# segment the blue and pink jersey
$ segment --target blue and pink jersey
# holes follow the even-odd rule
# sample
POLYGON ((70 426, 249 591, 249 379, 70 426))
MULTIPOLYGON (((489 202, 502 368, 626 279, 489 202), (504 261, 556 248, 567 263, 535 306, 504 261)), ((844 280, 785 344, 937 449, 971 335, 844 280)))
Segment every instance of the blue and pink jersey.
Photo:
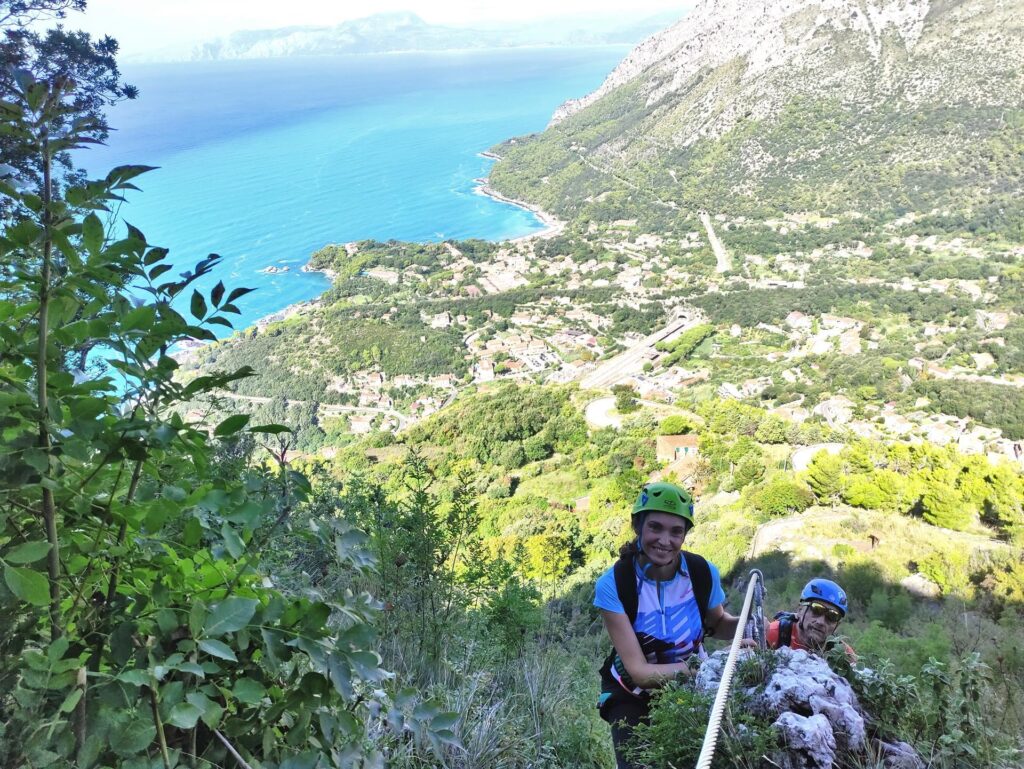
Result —
MULTIPOLYGON (((645 577, 638 564, 634 562, 638 594, 638 611, 633 626, 647 661, 656 664, 665 664, 683 661, 694 653, 703 654, 701 644, 703 629, 699 610, 689 575, 679 570, 671 580, 659 581, 645 577)), ((596 584, 594 606, 611 612, 626 613, 617 592, 613 566, 600 576, 596 584)), ((726 602, 717 568, 709 563, 712 583, 708 609, 713 609, 726 602)), ((622 684, 618 671, 613 668, 611 674, 622 684)), ((633 689, 624 685, 627 690, 633 689)))

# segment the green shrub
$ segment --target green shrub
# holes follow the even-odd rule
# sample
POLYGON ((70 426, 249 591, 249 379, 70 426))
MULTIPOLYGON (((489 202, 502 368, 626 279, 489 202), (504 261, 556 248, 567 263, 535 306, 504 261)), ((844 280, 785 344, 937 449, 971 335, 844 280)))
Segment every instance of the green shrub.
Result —
POLYGON ((769 515, 782 515, 804 511, 814 503, 814 495, 806 485, 781 475, 776 477, 756 490, 751 496, 751 504, 757 509, 769 515))
POLYGON ((919 564, 919 569, 926 577, 939 586, 944 595, 958 594, 967 596, 972 592, 971 576, 972 576, 969 554, 960 550, 949 549, 930 553, 919 564))
POLYGON ((853 668, 839 646, 829 656, 830 665, 849 681, 870 718, 869 726, 882 737, 897 738, 921 732, 928 721, 928 715, 914 676, 899 673, 888 659, 860 653, 860 666, 853 668))
POLYGON ((881 622, 883 626, 895 632, 899 632, 907 622, 912 612, 913 606, 910 596, 903 591, 876 590, 871 595, 867 608, 867 615, 870 620, 881 622))
POLYGON ((553 453, 553 447, 541 433, 526 439, 523 444, 526 459, 531 462, 537 462, 549 458, 553 453))
POLYGON ((677 435, 688 434, 693 431, 695 426, 691 419, 683 415, 670 415, 660 422, 658 431, 659 435, 677 435))
POLYGON ((495 460, 498 465, 508 469, 516 469, 524 465, 528 459, 522 442, 516 441, 507 443, 499 452, 495 460))
POLYGON ((489 637, 497 642, 497 646, 506 654, 514 654, 520 650, 531 633, 538 629, 543 621, 543 612, 540 605, 540 593, 531 585, 524 583, 510 575, 501 587, 488 598, 485 609, 489 637))
POLYGON ((879 590, 884 590, 887 585, 885 577, 873 561, 861 557, 844 563, 836 579, 845 589, 852 603, 862 606, 866 606, 872 594, 879 590))
MULTIPOLYGON (((659 691, 652 704, 650 724, 642 724, 635 729, 631 755, 637 762, 656 767, 685 767, 695 765, 701 749, 713 697, 697 693, 690 686, 673 684, 659 691)), ((777 739, 770 723, 745 711, 745 696, 738 686, 730 697, 711 769, 755 769, 762 765, 762 756, 771 753, 776 747, 777 739)))
POLYGON ((1024 551, 1019 551, 1013 554, 997 560, 992 566, 982 582, 982 587, 986 589, 988 598, 996 612, 1006 609, 1013 609, 1019 614, 1024 614, 1024 551))
POLYGON ((495 499, 505 499, 511 496, 513 483, 512 478, 508 476, 504 476, 492 482, 488 487, 486 492, 488 497, 495 499))
POLYGON ((833 555, 840 559, 846 559, 855 556, 857 553, 856 549, 850 545, 845 543, 836 543, 832 549, 833 555))

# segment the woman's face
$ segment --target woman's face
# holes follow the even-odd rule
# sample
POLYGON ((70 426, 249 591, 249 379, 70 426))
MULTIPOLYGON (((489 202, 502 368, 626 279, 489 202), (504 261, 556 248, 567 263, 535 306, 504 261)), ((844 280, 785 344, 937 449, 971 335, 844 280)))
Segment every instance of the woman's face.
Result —
POLYGON ((646 513, 640 535, 641 546, 644 553, 654 565, 661 566, 673 563, 677 557, 684 542, 687 530, 687 523, 683 518, 666 513, 656 512, 646 513))

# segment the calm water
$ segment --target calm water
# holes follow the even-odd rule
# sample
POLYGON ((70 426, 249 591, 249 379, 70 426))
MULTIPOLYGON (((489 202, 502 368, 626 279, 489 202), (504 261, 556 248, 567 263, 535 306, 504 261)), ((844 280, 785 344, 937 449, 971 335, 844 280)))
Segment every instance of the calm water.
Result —
POLYGON ((523 235, 541 226, 529 212, 474 194, 474 179, 486 174, 490 162, 477 154, 507 137, 542 130, 557 104, 594 89, 624 54, 624 47, 436 54, 416 54, 146 66, 126 69, 125 78, 141 88, 141 99, 114 107, 109 119, 115 128, 108 146, 84 153, 79 161, 96 175, 125 162, 161 167, 137 180, 143 191, 121 208, 122 217, 144 231, 151 243, 169 247, 175 263, 184 267, 213 251, 226 257, 219 275, 227 285, 259 287, 243 301, 241 326, 294 302, 312 298, 328 287, 324 277, 298 272, 312 252, 323 245, 365 238, 419 240, 476 237, 498 239, 523 235), (269 266, 290 267, 290 272, 268 275, 257 271, 269 266))

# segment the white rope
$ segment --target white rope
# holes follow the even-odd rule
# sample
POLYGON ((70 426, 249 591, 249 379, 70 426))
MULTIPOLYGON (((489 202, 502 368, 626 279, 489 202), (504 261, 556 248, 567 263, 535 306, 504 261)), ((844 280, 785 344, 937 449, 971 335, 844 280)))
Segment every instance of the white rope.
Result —
MULTIPOLYGON (((709 769, 714 755, 725 707, 729 696, 732 678, 736 665, 738 653, 747 623, 752 602, 757 592, 757 603, 760 608, 763 597, 763 576, 759 570, 752 570, 742 609, 709 718, 708 726, 700 754, 695 769, 709 769)), ((764 643, 763 623, 760 629, 755 628, 755 638, 763 649, 764 643)), ((763 613, 759 608, 756 614, 757 622, 762 622, 763 613)))

